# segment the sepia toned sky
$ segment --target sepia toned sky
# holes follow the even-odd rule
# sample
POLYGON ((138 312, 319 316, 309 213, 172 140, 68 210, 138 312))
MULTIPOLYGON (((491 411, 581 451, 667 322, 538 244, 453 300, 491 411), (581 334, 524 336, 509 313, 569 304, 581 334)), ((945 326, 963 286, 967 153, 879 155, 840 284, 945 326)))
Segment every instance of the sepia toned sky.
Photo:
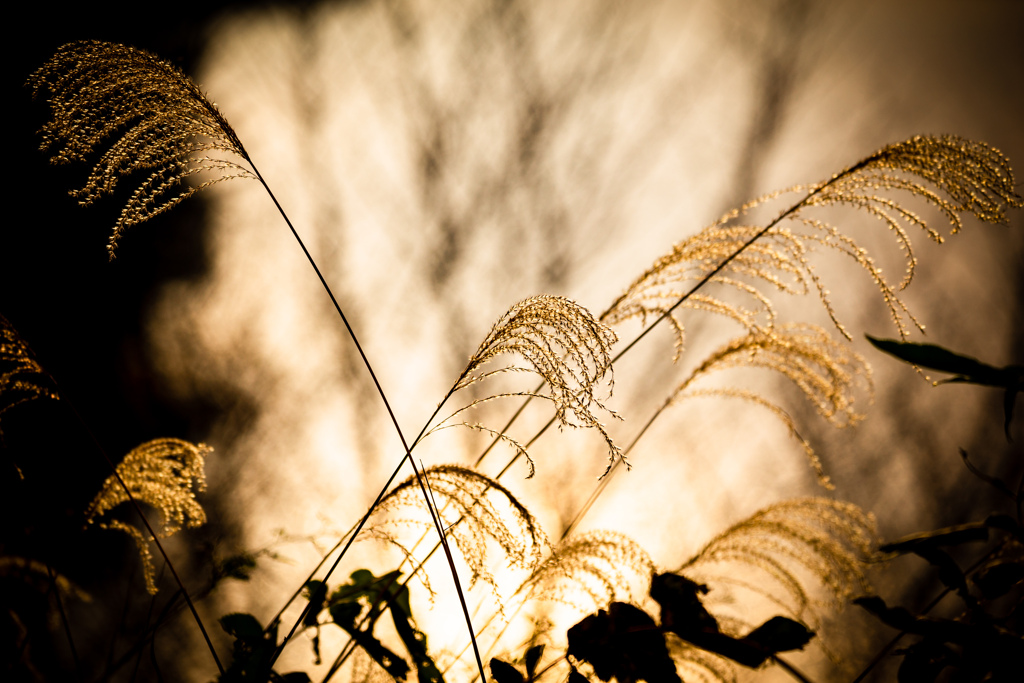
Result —
MULTIPOLYGON (((15 62, 30 70, 67 39, 99 37, 138 43, 184 65, 230 121, 309 248, 350 318, 407 437, 415 436, 494 322, 515 302, 538 293, 566 296, 598 313, 671 246, 756 195, 826 178, 882 146, 918 134, 955 134, 992 144, 1019 166, 1024 158, 1024 7, 1018 2, 590 2, 561 3, 304 3, 298 7, 238 4, 156 30, 160 18, 106 25, 91 16, 99 35, 78 35, 72 21, 46 32, 15 62)), ((117 260, 107 265, 104 248, 117 203, 81 210, 61 195, 85 170, 47 168, 27 129, 15 133, 24 160, 14 194, 28 198, 0 240, 0 312, 11 319, 73 396, 100 389, 81 411, 107 449, 120 453, 144 438, 174 435, 208 443, 217 451, 208 464, 211 499, 230 542, 249 549, 275 544, 276 529, 322 541, 356 521, 403 452, 345 331, 269 198, 257 183, 225 183, 167 217, 128 231, 117 260)), ((836 434, 790 388, 761 375, 735 376, 736 383, 777 397, 818 451, 840 497, 875 513, 889 538, 964 520, 996 505, 977 482, 965 482, 957 448, 966 448, 986 471, 1010 474, 999 398, 975 387, 932 387, 910 369, 872 351, 861 335, 896 336, 866 275, 825 257, 821 272, 858 350, 872 363, 877 394, 864 425, 836 434)), ((656 424, 592 509, 583 528, 607 528, 631 535, 665 568, 677 567, 720 530, 770 503, 795 496, 826 495, 785 428, 756 408, 706 400, 676 407, 656 424)), ((1022 215, 1015 211, 1008 226, 969 224, 940 247, 915 234, 919 270, 905 297, 933 341, 998 365, 1021 363, 1022 215)), ((519 465, 503 479, 557 539, 606 468, 601 438, 580 430, 562 430, 536 443, 534 479, 519 465)), ((687 324, 687 349, 674 365, 671 335, 663 329, 621 362, 610 406, 625 418, 609 427, 625 443, 681 376, 737 331, 696 313, 687 324)), ((318 555, 311 543, 281 549, 293 562, 268 564, 255 585, 228 591, 213 609, 272 613, 318 555)), ((426 464, 471 462, 487 440, 468 431, 429 438, 417 452, 426 464)), ((892 274, 903 268, 897 246, 881 226, 852 212, 843 222, 892 274)), ((462 647, 441 591, 431 614, 422 616, 446 649, 462 647)), ((828 324, 820 305, 810 299, 777 302, 785 319, 828 324)), ((472 419, 496 429, 516 404, 493 402, 472 419)), ((28 122, 40 117, 23 89, 9 94, 28 122)), ((512 434, 524 442, 547 416, 538 411, 512 434)), ((796 661, 827 678, 820 653, 808 652, 796 661)), ((365 546, 351 562, 394 561, 365 546)), ((307 666, 309 651, 295 646, 288 665, 307 666)), ((494 475, 509 456, 497 452, 483 469, 494 475)))

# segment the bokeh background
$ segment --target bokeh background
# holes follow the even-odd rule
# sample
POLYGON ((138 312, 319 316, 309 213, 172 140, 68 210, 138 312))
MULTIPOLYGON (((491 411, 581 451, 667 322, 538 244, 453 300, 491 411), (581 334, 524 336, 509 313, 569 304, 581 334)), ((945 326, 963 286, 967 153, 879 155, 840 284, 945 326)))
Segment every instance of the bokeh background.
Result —
MULTIPOLYGON (((1024 7, 1018 2, 581 2, 483 2, 217 3, 144 12, 117 7, 51 13, 29 7, 15 24, 22 33, 6 64, 14 164, 9 164, 10 214, 0 237, 0 310, 28 341, 81 419, 63 407, 31 408, 4 436, 29 478, 45 483, 9 496, 5 548, 41 551, 109 605, 108 594, 142 612, 148 602, 124 599, 124 578, 141 586, 130 540, 75 537, 79 515, 106 475, 96 447, 118 457, 146 439, 173 436, 209 443, 209 526, 171 544, 185 567, 202 577, 209 556, 272 547, 284 559, 263 561, 251 582, 228 585, 204 603, 204 616, 244 609, 267 619, 310 567, 332 530, 344 530, 364 511, 402 453, 398 441, 330 304, 266 194, 255 183, 229 182, 126 234, 116 260, 108 264, 104 247, 119 199, 81 210, 66 194, 86 169, 49 167, 33 136, 46 112, 20 84, 67 40, 96 37, 146 48, 184 67, 220 107, 296 225, 350 317, 407 434, 416 434, 495 320, 514 302, 538 293, 565 295, 598 312, 673 244, 755 195, 828 176, 888 143, 921 133, 951 133, 991 143, 1019 165, 1024 157, 1024 7)), ((1020 471, 1020 419, 1013 424, 1017 445, 1002 437, 1002 396, 976 387, 933 387, 911 369, 870 350, 860 335, 895 336, 886 312, 864 274, 831 262, 823 272, 857 348, 874 366, 877 395, 862 426, 837 433, 802 405, 796 392, 765 377, 735 377, 778 398, 816 447, 841 497, 875 513, 886 538, 977 518, 1001 505, 990 489, 966 475, 956 449, 965 448, 980 468, 1010 479, 1020 471)), ((583 526, 624 531, 646 547, 661 567, 676 567, 719 531, 767 504, 798 495, 822 495, 798 445, 756 408, 708 401, 679 406, 660 420, 633 455, 633 471, 616 475, 583 526)), ((915 240, 921 267, 905 297, 933 341, 998 365, 1020 363, 1023 240, 1018 210, 1008 226, 969 225, 941 246, 915 240)), ((509 484, 556 538, 588 496, 605 466, 601 439, 584 433, 548 434, 533 451, 538 475, 512 469, 509 484)), ((613 433, 625 441, 686 369, 728 338, 729 329, 690 315, 687 351, 675 366, 667 330, 622 361, 611 406, 626 419, 613 433)), ((819 679, 845 680, 880 642, 880 630, 851 613, 835 626, 849 650, 846 670, 810 650, 796 660, 819 679)), ((166 675, 210 679, 213 671, 192 627, 183 620, 158 641, 166 675)), ((881 592, 914 606, 936 591, 923 567, 908 560, 879 577, 881 592)), ((424 442, 423 462, 470 462, 485 441, 469 433, 424 442)), ((76 608, 81 650, 104 650, 116 616, 94 605, 76 608)), ((898 250, 881 228, 855 213, 845 223, 894 274, 902 268, 898 250)), ((441 585, 435 608, 421 617, 438 647, 460 650, 463 642, 441 585)), ((825 321, 811 299, 779 303, 786 319, 825 321)), ((367 544, 341 573, 390 561, 367 544)), ((309 668, 309 650, 297 644, 284 667, 309 668)), ((500 426, 512 407, 493 405, 478 419, 500 426)), ((500 453, 484 468, 493 474, 508 457, 500 453)))

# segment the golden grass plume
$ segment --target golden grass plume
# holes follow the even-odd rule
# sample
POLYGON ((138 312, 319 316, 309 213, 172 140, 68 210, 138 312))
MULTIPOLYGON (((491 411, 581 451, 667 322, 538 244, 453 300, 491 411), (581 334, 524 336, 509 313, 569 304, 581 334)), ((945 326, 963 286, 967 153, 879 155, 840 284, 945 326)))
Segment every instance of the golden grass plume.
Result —
POLYGON ((524 583, 519 592, 528 592, 533 599, 558 601, 572 606, 584 613, 606 608, 612 601, 636 599, 627 591, 631 585, 642 585, 646 588, 655 565, 645 549, 626 535, 614 531, 594 530, 566 538, 544 561, 537 565, 531 575, 524 583))
MULTIPOLYGON (((503 552, 510 566, 530 569, 539 561, 548 541, 538 522, 524 505, 497 480, 467 467, 458 465, 438 465, 424 469, 423 475, 436 501, 438 512, 447 535, 453 540, 470 570, 470 585, 482 579, 495 589, 493 580, 488 570, 487 549, 489 540, 496 542, 503 552)), ((407 555, 411 554, 388 528, 412 525, 432 530, 434 524, 424 517, 400 517, 395 514, 400 510, 425 511, 426 504, 420 491, 417 478, 413 476, 396 486, 381 502, 374 514, 384 518, 373 526, 372 535, 395 544, 407 555)))
MULTIPOLYGON (((205 512, 195 498, 193 487, 200 491, 205 489, 204 459, 213 449, 203 444, 195 445, 179 439, 163 438, 147 442, 131 450, 116 468, 117 474, 131 493, 132 498, 158 509, 162 516, 161 537, 168 537, 186 526, 192 528, 200 526, 206 522, 205 512)), ((129 500, 128 495, 115 475, 107 478, 85 513, 87 524, 98 523, 101 528, 118 529, 130 535, 136 541, 144 567, 147 589, 152 595, 157 592, 153 562, 149 547, 149 539, 136 527, 117 519, 101 520, 112 509, 129 500)))
POLYGON ((824 610, 837 609, 852 595, 868 592, 869 586, 864 570, 865 561, 870 557, 877 542, 874 518, 851 503, 818 497, 809 497, 783 501, 764 508, 715 537, 676 571, 693 580, 725 593, 732 589, 762 596, 788 616, 818 629, 824 610), (741 578, 741 570, 753 570, 748 578, 741 578))
MULTIPOLYGON (((622 454, 595 413, 598 409, 616 417, 602 402, 611 395, 613 386, 612 347, 618 338, 609 327, 597 319, 584 307, 564 297, 540 295, 516 303, 497 321, 470 360, 454 386, 453 392, 499 374, 514 372, 533 372, 543 380, 548 388, 546 393, 527 392, 501 393, 474 402, 445 419, 442 425, 461 413, 486 401, 509 396, 534 396, 551 400, 556 408, 555 416, 561 426, 593 428, 600 432, 608 445, 610 462, 614 462, 622 454), (516 355, 525 360, 528 367, 512 364, 484 371, 482 366, 506 354, 516 355)), ((530 477, 534 471, 530 460, 530 477)), ((513 443, 524 454, 524 449, 513 443)))
POLYGON ((252 169, 236 160, 249 161, 239 138, 218 109, 180 69, 150 53, 129 46, 99 41, 81 41, 64 45, 27 81, 35 96, 45 93, 53 117, 41 128, 41 149, 51 152, 52 163, 84 162, 99 153, 84 186, 70 193, 86 206, 113 192, 121 179, 138 174, 140 180, 117 219, 107 247, 112 259, 124 230, 167 210, 211 184, 238 177, 257 178, 252 169), (187 179, 203 173, 206 179, 189 186, 187 179))
POLYGON ((600 318, 611 326, 636 317, 641 320, 667 315, 676 335, 677 357, 685 342, 684 328, 676 308, 698 309, 725 315, 747 328, 772 326, 776 316, 769 296, 773 293, 806 294, 814 291, 839 330, 851 338, 834 310, 829 292, 808 256, 817 247, 833 250, 851 259, 866 271, 879 290, 899 333, 905 337, 913 326, 921 327, 898 294, 912 279, 916 262, 909 229, 918 228, 936 242, 944 241, 940 233, 909 207, 915 199, 938 210, 948 221, 953 234, 961 230, 965 213, 989 223, 1005 222, 1007 207, 1024 207, 1024 201, 1016 192, 1010 162, 995 148, 954 136, 919 136, 888 146, 826 180, 765 195, 727 214, 701 232, 678 243, 630 285, 600 318), (811 214, 810 208, 841 207, 856 209, 880 221, 892 234, 905 259, 905 273, 899 284, 890 283, 867 250, 829 221, 811 214), (799 190, 806 194, 765 227, 732 223, 751 209, 799 190), (707 276, 719 289, 690 294, 691 288, 707 276))
MULTIPOLYGON (((2 420, 4 413, 20 404, 40 398, 58 399, 58 395, 52 386, 52 380, 35 359, 29 347, 12 325, 4 316, 0 315, 0 420, 2 420)), ((4 433, 0 422, 0 437, 4 433)))
POLYGON ((831 338, 827 331, 815 325, 794 323, 767 329, 757 328, 719 348, 705 359, 670 395, 668 403, 677 403, 689 398, 708 397, 738 398, 765 407, 783 422, 804 448, 821 484, 826 488, 833 488, 813 448, 799 433, 791 417, 778 404, 755 392, 731 387, 700 388, 699 381, 715 373, 732 368, 762 368, 778 373, 791 381, 824 418, 837 427, 854 425, 864 417, 855 409, 857 388, 863 388, 870 401, 873 391, 870 367, 862 357, 847 346, 831 338))

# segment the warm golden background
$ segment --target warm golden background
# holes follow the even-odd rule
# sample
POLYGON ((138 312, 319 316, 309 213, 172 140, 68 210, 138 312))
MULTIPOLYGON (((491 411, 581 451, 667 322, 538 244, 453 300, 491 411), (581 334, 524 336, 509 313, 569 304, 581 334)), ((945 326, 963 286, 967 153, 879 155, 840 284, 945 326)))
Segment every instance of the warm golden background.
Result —
MULTIPOLYGON (((50 169, 32 146, 42 113, 17 83, 67 39, 102 38, 144 47, 182 65, 220 107, 293 220, 350 316, 406 432, 414 436, 498 316, 516 301, 537 293, 563 294, 598 312, 670 246, 756 194, 824 178, 886 144, 920 133, 952 133, 993 144, 1024 169, 1024 5, 1018 2, 724 2, 376 2, 228 5, 136 19, 114 14, 25 18, 30 41, 12 59, 7 104, 18 112, 12 203, 0 243, 0 309, 28 339, 107 451, 121 454, 143 439, 174 435, 211 444, 208 544, 254 549, 276 543, 292 564, 267 562, 252 584, 239 584, 206 607, 211 618, 234 609, 269 616, 317 555, 310 543, 281 544, 274 530, 301 537, 345 529, 365 510, 402 451, 330 304, 264 192, 254 182, 221 185, 179 210, 126 233, 116 262, 107 265, 103 247, 118 204, 79 211, 62 191, 78 183, 85 169, 50 169)), ((878 394, 864 426, 835 434, 786 387, 760 383, 794 414, 837 485, 836 495, 874 512, 888 538, 961 521, 997 505, 988 490, 964 474, 957 447, 994 474, 1019 471, 1020 448, 1002 439, 1001 396, 975 387, 931 387, 909 369, 870 350, 860 335, 895 336, 864 274, 839 265, 823 269, 840 311, 875 370, 878 394)), ((706 401, 678 407, 658 424, 590 513, 585 525, 631 534, 665 567, 676 567, 720 529, 781 498, 821 494, 798 446, 756 408, 706 401)), ((1021 362, 1024 243, 1018 210, 1008 226, 969 225, 940 248, 917 239, 920 270, 906 297, 933 341, 999 365, 1021 362)), ((537 476, 526 482, 515 469, 509 483, 556 537, 588 496, 605 464, 601 440, 585 434, 549 434, 536 447, 537 476)), ((692 315, 687 352, 673 368, 667 332, 622 363, 612 405, 627 420, 613 432, 625 441, 688 365, 726 340, 721 327, 692 315)), ((62 443, 46 456, 69 460, 59 490, 69 508, 93 495, 75 486, 105 475, 62 443)), ((469 462, 483 441, 470 435, 425 443, 424 462, 469 462)), ((847 221, 894 273, 902 267, 892 241, 862 215, 847 221)), ((423 624, 436 628, 435 646, 462 648, 444 592, 423 624)), ((919 565, 908 563, 900 586, 908 603, 923 602, 932 590, 908 580, 919 565)), ((781 304, 790 319, 824 321, 814 300, 781 304)), ((850 647, 868 652, 875 637, 855 618, 845 628, 850 647)), ((824 679, 836 674, 810 650, 799 663, 824 679)), ((308 666, 308 649, 296 644, 284 668, 308 666)), ((349 566, 387 562, 367 546, 349 566)), ((497 407, 480 418, 497 428, 508 413, 497 407)), ((195 664, 209 669, 195 642, 195 664)))

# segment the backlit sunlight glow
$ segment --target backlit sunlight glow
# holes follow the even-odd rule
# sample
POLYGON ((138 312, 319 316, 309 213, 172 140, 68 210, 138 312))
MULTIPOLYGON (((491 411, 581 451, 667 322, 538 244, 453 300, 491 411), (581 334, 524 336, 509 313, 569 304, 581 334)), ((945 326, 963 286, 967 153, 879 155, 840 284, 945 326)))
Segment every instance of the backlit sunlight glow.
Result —
MULTIPOLYGON (((970 112, 952 110, 947 119, 888 120, 877 116, 891 92, 917 88, 925 101, 928 83, 880 81, 878 62, 852 59, 873 44, 870 13, 845 2, 810 8, 806 25, 796 25, 781 3, 577 2, 561 3, 325 3, 298 10, 271 8, 225 15, 214 28, 197 81, 227 118, 306 242, 360 336, 408 439, 416 435, 497 319, 516 302, 541 294, 564 297, 602 312, 658 257, 729 209, 765 192, 825 178, 874 150, 916 132, 956 132, 970 112)), ((201 280, 167 283, 147 325, 162 376, 177 398, 221 402, 225 414, 207 437, 207 484, 237 516, 245 548, 264 548, 285 534, 317 540, 280 548, 289 562, 260 561, 258 584, 229 584, 209 615, 245 610, 267 620, 329 547, 359 519, 404 453, 369 380, 319 284, 265 193, 256 183, 226 183, 207 193, 209 272, 201 280)), ((895 533, 927 527, 932 505, 909 498, 929 456, 887 411, 890 391, 907 377, 875 373, 879 406, 857 405, 869 425, 834 434, 778 378, 748 371, 703 391, 726 398, 680 402, 652 427, 629 457, 633 471, 617 473, 575 533, 625 534, 647 550, 656 567, 679 567, 722 531, 783 498, 824 495, 793 431, 809 439, 842 498, 876 512, 895 533), (790 423, 751 401, 731 401, 724 385, 770 397, 790 423), (872 454, 858 465, 844 459, 861 450, 872 454)), ((743 331, 733 320, 683 312, 687 345, 673 366, 673 335, 667 326, 615 365, 615 394, 605 403, 625 420, 599 418, 620 447, 706 356, 743 331)), ((530 448, 536 475, 521 461, 502 480, 555 540, 584 505, 607 466, 608 446, 594 429, 552 429, 530 448)), ((489 657, 521 652, 534 622, 556 618, 562 633, 584 614, 563 603, 520 609, 513 597, 529 573, 502 559, 470 593, 470 609, 489 657), (514 625, 489 620, 504 603, 514 625)), ((937 275, 952 262, 1019 257, 1022 240, 993 236, 972 220, 942 249, 913 234, 922 269, 906 296, 915 313, 952 348, 967 334, 935 304, 955 290, 937 275)), ((446 680, 469 680, 476 671, 447 567, 439 553, 425 564, 431 587, 412 581, 413 613, 441 667, 465 652, 446 680)), ((860 333, 897 336, 869 276, 821 251, 813 257, 860 354, 870 355, 860 333)), ((486 431, 445 429, 418 444, 414 454, 428 469, 451 463, 470 465, 491 439, 486 431)), ((980 297, 967 304, 997 332, 970 340, 974 354, 1002 359, 1014 342, 999 301, 980 297)), ((934 399, 921 402, 952 446, 967 439, 983 411, 967 402, 957 406, 934 399)), ((890 236, 867 215, 843 219, 897 283, 904 267, 890 236)), ((391 544, 360 541, 330 583, 364 566, 382 575, 405 559, 391 544)), ((816 299, 773 298, 780 319, 813 322, 839 337, 816 299)), ((313 668, 310 646, 300 641, 286 649, 277 670, 325 673, 334 654, 313 668)), ((550 401, 532 403, 508 434, 524 444, 551 415, 550 401)), ((500 429, 519 402, 484 401, 469 421, 500 429)), ((803 669, 827 675, 833 665, 814 647, 792 657, 803 669)), ((480 469, 493 478, 516 452, 499 443, 480 469)), ((536 378, 500 377, 507 392, 529 392, 536 378)), ((321 649, 336 653, 345 639, 325 628, 321 649)), ((398 539, 406 549, 417 542, 424 516, 398 539)), ((494 393, 474 383, 460 406, 494 393)), ((949 490, 959 474, 934 475, 936 491, 949 490)), ((616 331, 627 340, 641 329, 633 320, 616 331)), ((971 276, 986 283, 1000 278, 997 268, 971 276)), ((301 603, 286 612, 285 624, 298 617, 301 603)), ((923 213, 946 233, 941 217, 923 213)), ((751 226, 773 218, 754 213, 751 226)))

